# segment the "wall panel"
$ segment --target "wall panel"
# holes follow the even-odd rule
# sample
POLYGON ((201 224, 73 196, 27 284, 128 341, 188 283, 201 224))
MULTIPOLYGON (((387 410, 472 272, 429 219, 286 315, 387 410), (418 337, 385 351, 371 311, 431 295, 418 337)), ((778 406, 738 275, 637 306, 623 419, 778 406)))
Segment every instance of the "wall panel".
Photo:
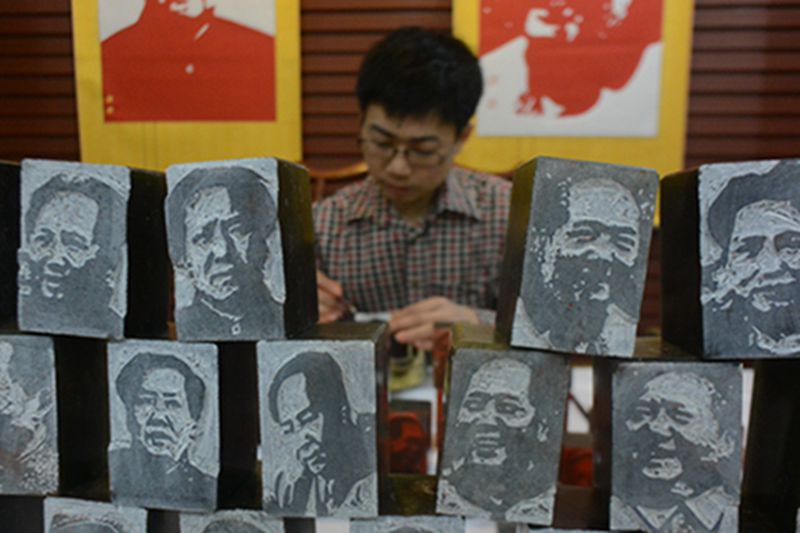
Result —
POLYGON ((73 72, 70 8, 69 0, 38 0, 34 2, 16 2, 7 0, 0 3, 0 159, 18 160, 24 157, 56 158, 77 160, 79 156, 75 94, 73 72))
POLYGON ((697 0, 693 52, 690 103, 688 122, 686 164, 692 166, 710 162, 792 157, 800 157, 800 130, 796 125, 800 119, 800 0, 697 0))

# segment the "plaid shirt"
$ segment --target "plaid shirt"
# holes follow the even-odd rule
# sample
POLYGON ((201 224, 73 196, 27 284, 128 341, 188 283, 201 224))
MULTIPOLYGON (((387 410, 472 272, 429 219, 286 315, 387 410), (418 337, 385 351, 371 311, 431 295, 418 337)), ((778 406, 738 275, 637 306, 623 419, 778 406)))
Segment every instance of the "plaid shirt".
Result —
POLYGON ((435 207, 426 217, 420 228, 407 223, 382 195, 379 188, 370 178, 345 188, 314 206, 318 267, 328 276, 342 284, 346 299, 360 311, 368 312, 393 310, 433 296, 441 296, 477 309, 496 309, 500 275, 509 209, 511 183, 507 180, 454 167, 435 201, 435 207))

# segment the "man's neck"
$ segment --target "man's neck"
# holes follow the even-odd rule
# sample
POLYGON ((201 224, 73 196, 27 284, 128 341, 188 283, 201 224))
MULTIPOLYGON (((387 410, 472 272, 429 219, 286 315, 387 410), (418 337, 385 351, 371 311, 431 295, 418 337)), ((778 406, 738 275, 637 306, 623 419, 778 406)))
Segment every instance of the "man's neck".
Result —
POLYGON ((405 222, 414 227, 419 227, 423 226, 425 218, 430 211, 430 207, 424 208, 404 208, 395 206, 396 208, 405 222))
POLYGON ((436 200, 440 189, 429 194, 427 198, 424 198, 417 202, 403 205, 392 204, 406 223, 417 228, 423 226, 425 219, 430 212, 435 209, 436 200))

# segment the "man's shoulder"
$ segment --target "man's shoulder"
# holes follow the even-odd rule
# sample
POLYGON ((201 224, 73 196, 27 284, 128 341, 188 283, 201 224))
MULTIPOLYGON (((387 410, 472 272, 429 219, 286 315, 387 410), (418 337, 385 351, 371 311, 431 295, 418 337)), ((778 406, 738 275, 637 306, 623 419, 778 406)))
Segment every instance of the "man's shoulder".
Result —
POLYGON ((370 183, 367 178, 341 188, 331 195, 315 203, 313 207, 314 215, 315 219, 325 218, 328 219, 338 215, 343 216, 351 212, 367 195, 370 183))
POLYGON ((511 181, 498 176, 461 167, 454 167, 451 171, 450 178, 455 181, 462 190, 464 195, 469 199, 486 220, 492 220, 504 223, 509 214, 511 194, 511 181))
POLYGON ((511 180, 486 172, 484 172, 460 166, 454 166, 450 173, 467 186, 474 186, 494 188, 501 190, 510 190, 511 186, 511 180))
POLYGON ((510 200, 511 186, 511 180, 491 174, 457 166, 451 170, 451 176, 458 181, 465 190, 478 192, 478 199, 506 203, 510 200))
POLYGON ((371 183, 368 177, 340 188, 332 194, 319 202, 320 203, 335 203, 343 205, 365 194, 371 183))

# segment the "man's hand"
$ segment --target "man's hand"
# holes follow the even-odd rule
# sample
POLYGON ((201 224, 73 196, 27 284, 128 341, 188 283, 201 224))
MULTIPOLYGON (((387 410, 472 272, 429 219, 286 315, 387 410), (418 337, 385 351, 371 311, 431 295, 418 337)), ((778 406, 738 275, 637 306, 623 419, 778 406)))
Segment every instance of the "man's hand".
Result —
POLYGON ((341 284, 329 278, 321 272, 317 270, 316 274, 318 299, 319 323, 327 323, 334 322, 338 320, 348 312, 348 305, 344 298, 343 288, 341 284))
POLYGON ((389 324, 389 329, 397 342, 405 344, 413 344, 417 349, 432 350, 436 340, 445 330, 436 328, 436 323, 449 323, 464 322, 474 324, 480 323, 478 314, 470 307, 459 305, 444 297, 433 297, 415 303, 393 312, 389 324))

